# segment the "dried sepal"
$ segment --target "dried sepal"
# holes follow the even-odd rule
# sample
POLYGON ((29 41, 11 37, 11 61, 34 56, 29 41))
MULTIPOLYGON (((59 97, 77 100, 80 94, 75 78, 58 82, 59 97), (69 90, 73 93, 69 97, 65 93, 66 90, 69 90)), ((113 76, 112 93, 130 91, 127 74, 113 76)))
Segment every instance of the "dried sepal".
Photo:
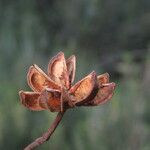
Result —
POLYGON ((36 92, 40 92, 45 88, 47 87, 56 89, 60 89, 60 86, 58 85, 47 76, 38 66, 34 64, 35 65, 32 65, 29 69, 27 76, 28 85, 30 86, 32 90, 36 92))
POLYGON ((109 83, 109 74, 107 73, 103 73, 105 74, 102 74, 97 77, 99 85, 106 84, 104 83, 109 83))
POLYGON ((100 87, 98 92, 94 99, 88 103, 84 104, 86 106, 96 106, 102 104, 103 104, 108 101, 112 98, 115 87, 115 83, 111 82, 113 83, 108 83, 104 84, 100 87))
POLYGON ((93 70, 93 72, 83 79, 75 84, 70 90, 70 94, 71 94, 73 101, 74 99, 74 104, 79 106, 80 105, 81 105, 86 102, 87 102, 95 97, 95 96, 97 92, 97 79, 96 74, 93 70))
POLYGON ((27 108, 34 111, 38 111, 45 110, 45 108, 40 106, 39 103, 39 101, 40 93, 36 92, 30 92, 20 91, 19 94, 21 103, 27 108))
POLYGON ((48 109, 52 112, 59 112, 61 109, 61 99, 60 101, 61 97, 61 92, 59 90, 49 89, 51 88, 47 88, 43 91, 42 92, 40 98, 40 106, 47 106, 48 109))
POLYGON ((76 65, 76 59, 75 55, 73 55, 67 59, 66 63, 68 72, 70 85, 74 82, 75 77, 76 65))
POLYGON ((61 52, 59 53, 54 57, 50 60, 48 67, 48 73, 51 79, 61 86, 66 87, 68 90, 69 86, 69 78, 67 70, 66 61, 64 55, 64 54, 65 53, 61 52))

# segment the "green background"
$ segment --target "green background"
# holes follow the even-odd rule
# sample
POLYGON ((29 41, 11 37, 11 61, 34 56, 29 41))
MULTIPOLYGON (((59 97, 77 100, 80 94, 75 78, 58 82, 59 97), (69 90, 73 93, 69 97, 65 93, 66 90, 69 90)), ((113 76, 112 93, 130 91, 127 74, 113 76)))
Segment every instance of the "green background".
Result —
POLYGON ((32 64, 36 64, 46 71, 49 59, 60 51, 63 51, 67 57, 75 53, 77 61, 76 82, 94 70, 99 74, 106 72, 110 73, 111 78, 117 85, 113 99, 107 104, 96 107, 89 108, 83 107, 74 109, 67 112, 60 125, 55 132, 50 141, 37 149, 49 150, 122 150, 150 150, 150 54, 150 0, 67 0, 7 0, 0 0, 0 150, 20 150, 48 129, 48 128, 57 114, 48 111, 34 112, 26 109, 19 103, 18 91, 22 89, 30 91, 26 81, 26 76, 28 69, 32 64))

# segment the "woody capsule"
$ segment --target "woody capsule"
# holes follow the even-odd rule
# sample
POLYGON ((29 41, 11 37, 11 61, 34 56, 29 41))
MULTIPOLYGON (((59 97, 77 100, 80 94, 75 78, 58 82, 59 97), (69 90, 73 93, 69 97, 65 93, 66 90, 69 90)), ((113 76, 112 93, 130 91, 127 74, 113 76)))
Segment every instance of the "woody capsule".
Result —
POLYGON ((26 107, 31 110, 37 111, 46 110, 50 110, 51 112, 55 112, 64 111, 67 109, 72 108, 75 106, 96 106, 102 104, 106 102, 112 98, 115 87, 115 83, 109 83, 109 74, 107 73, 97 76, 95 72, 94 71, 92 72, 74 85, 73 86, 73 82, 75 77, 76 63, 76 57, 73 55, 69 58, 66 60, 63 52, 59 52, 58 54, 51 59, 48 65, 48 75, 43 72, 37 65, 32 65, 29 69, 27 76, 27 80, 28 84, 33 91, 34 92, 21 91, 19 92, 21 103, 26 107))
POLYGON ((75 79, 76 61, 76 57, 73 55, 66 60, 63 52, 59 52, 58 54, 51 59, 48 65, 48 73, 46 74, 36 65, 32 65, 29 69, 27 76, 27 80, 28 84, 33 91, 32 92, 22 91, 19 92, 20 99, 22 104, 27 108, 34 111, 50 110, 52 112, 58 112, 56 118, 50 128, 43 135, 27 146, 24 150, 31 150, 37 147, 45 142, 49 140, 49 139, 60 122, 63 116, 67 109, 73 108, 76 106, 80 107, 81 106, 97 106, 104 103, 108 101, 112 98, 115 87, 115 83, 109 83, 109 74, 107 73, 97 76, 95 70, 81 80, 77 82, 77 83, 73 85, 74 77, 75 79))

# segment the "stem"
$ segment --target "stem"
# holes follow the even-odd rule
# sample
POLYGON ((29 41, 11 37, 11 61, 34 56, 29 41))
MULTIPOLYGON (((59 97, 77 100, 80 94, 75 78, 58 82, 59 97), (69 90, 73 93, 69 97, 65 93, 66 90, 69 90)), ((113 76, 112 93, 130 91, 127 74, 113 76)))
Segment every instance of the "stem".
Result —
POLYGON ((59 124, 62 119, 65 112, 66 111, 62 112, 59 112, 56 117, 50 128, 46 131, 48 132, 45 132, 42 136, 38 138, 26 147, 24 150, 31 150, 39 146, 50 139, 51 136, 59 124))

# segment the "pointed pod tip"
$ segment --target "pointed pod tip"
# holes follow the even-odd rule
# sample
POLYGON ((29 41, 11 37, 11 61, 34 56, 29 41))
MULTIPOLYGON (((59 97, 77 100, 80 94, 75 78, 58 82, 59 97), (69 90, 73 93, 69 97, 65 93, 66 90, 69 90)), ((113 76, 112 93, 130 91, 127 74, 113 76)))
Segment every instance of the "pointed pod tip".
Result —
POLYGON ((90 74, 90 75, 95 76, 97 75, 95 71, 93 70, 90 74))
POLYGON ((33 68, 34 68, 41 71, 41 70, 38 65, 34 64, 30 67, 33 68))
POLYGON ((29 71, 28 72, 33 68, 34 68, 34 64, 29 67, 29 71))
POLYGON ((38 66, 35 64, 31 64, 33 65, 31 66, 36 68, 38 66))
POLYGON ((50 69, 54 62, 59 60, 60 59, 65 59, 65 56, 63 52, 61 51, 58 53, 50 59, 48 67, 48 72, 50 71, 49 68, 50 69))
POLYGON ((76 56, 75 55, 71 55, 70 58, 71 59, 76 59, 76 56))
POLYGON ((76 56, 75 55, 71 55, 67 60, 67 64, 69 62, 76 62, 76 56))
POLYGON ((36 69, 40 68, 35 64, 33 64, 29 67, 28 74, 29 75, 35 67, 35 69, 36 69))

